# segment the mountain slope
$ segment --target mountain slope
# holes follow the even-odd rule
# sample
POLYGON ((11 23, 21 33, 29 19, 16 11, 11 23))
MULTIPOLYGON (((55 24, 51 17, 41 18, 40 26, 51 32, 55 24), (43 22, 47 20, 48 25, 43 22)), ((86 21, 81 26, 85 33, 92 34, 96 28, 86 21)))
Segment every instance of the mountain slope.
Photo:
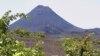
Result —
POLYGON ((21 19, 17 21, 8 27, 11 29, 18 28, 23 28, 29 30, 27 31, 36 32, 43 32, 47 34, 61 34, 74 31, 77 32, 83 31, 83 29, 77 27, 71 24, 63 19, 58 15, 51 9, 50 8, 45 6, 40 5, 38 6, 30 12, 27 14, 30 18, 28 20, 22 19, 21 19))
POLYGON ((96 28, 92 29, 89 29, 86 31, 93 32, 96 34, 94 35, 99 35, 100 37, 100 28, 96 28))

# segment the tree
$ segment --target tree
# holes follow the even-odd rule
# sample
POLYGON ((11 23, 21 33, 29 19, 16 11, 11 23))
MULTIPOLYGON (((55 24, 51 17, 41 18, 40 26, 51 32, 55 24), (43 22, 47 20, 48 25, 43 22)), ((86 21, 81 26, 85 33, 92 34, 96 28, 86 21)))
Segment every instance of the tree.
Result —
MULTIPOLYGON (((76 39, 77 38, 71 37, 71 38, 65 38, 62 40, 62 46, 67 56, 99 56, 100 55, 100 51, 98 51, 98 49, 96 49, 93 47, 94 45, 93 45, 93 41, 92 40, 90 41, 90 38, 93 33, 87 34, 85 37, 82 38, 76 39)), ((99 50, 100 50, 100 49, 99 50)))
MULTIPOLYGON (((4 14, 4 15, 0 20, 0 56, 28 56, 26 55, 31 56, 44 56, 44 52, 42 50, 41 45, 44 43, 41 41, 39 41, 35 44, 37 45, 35 45, 31 48, 27 48, 24 46, 24 42, 23 41, 19 41, 13 38, 17 35, 13 36, 13 34, 18 34, 15 32, 14 31, 12 35, 12 32, 8 30, 9 23, 14 20, 18 18, 18 17, 22 17, 27 18, 27 16, 23 13, 18 13, 14 15, 9 14, 11 13, 10 9, 9 11, 4 14)), ((22 31, 21 33, 26 34, 31 34, 33 33, 25 32, 22 31)))
POLYGON ((6 33, 6 32, 8 29, 9 23, 14 20, 18 18, 18 17, 23 18, 21 17, 27 18, 27 16, 23 13, 18 13, 14 15, 10 15, 11 11, 10 9, 9 11, 4 14, 0 20, 0 29, 1 33, 6 33))

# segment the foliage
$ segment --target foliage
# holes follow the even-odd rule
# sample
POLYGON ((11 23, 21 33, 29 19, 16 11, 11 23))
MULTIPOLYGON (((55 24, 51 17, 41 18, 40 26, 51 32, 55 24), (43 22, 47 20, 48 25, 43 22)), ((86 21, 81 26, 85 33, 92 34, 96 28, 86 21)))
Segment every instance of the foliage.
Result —
POLYGON ((34 46, 31 48, 27 48, 24 46, 24 42, 16 40, 10 37, 12 37, 12 36, 8 34, 7 35, 3 34, 1 35, 0 36, 1 41, 0 44, 0 55, 3 56, 28 56, 26 55, 31 56, 44 56, 44 52, 42 50, 41 45, 44 43, 42 41, 38 41, 35 46, 34 46), (5 39, 4 40, 4 38, 5 38, 5 39))
POLYGON ((30 48, 26 48, 24 45, 24 42, 23 41, 19 41, 13 38, 17 35, 16 34, 20 36, 21 34, 27 36, 28 36, 32 33, 26 32, 23 30, 22 30, 18 32, 12 32, 8 30, 8 28, 10 21, 17 19, 19 17, 23 17, 27 18, 27 16, 23 13, 18 13, 14 15, 9 14, 11 13, 11 11, 7 11, 9 12, 6 12, 2 18, 0 20, 0 56, 44 56, 44 52, 42 50, 41 45, 44 43, 40 40, 36 43, 37 44, 30 48))
POLYGON ((12 21, 18 18, 18 17, 22 17, 27 18, 27 16, 23 13, 18 13, 14 15, 11 15, 11 10, 10 10, 4 14, 0 20, 0 31, 1 33, 5 33, 8 29, 8 28, 10 21, 12 21))
POLYGON ((100 49, 95 49, 93 46, 93 42, 89 40, 92 34, 93 33, 91 33, 87 35, 83 38, 77 39, 73 37, 71 38, 66 38, 62 39, 62 46, 67 56, 99 56, 100 54, 100 49))
POLYGON ((24 29, 19 29, 11 31, 11 33, 14 33, 18 36, 25 37, 29 36, 27 37, 31 37, 35 39, 42 38, 44 38, 46 35, 43 33, 32 33, 24 29))

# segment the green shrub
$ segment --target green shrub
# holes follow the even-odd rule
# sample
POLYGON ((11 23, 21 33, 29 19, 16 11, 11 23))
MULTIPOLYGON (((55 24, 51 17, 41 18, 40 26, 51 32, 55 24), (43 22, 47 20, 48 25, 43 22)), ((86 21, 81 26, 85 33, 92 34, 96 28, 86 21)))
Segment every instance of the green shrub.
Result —
POLYGON ((83 38, 77 39, 73 37, 69 38, 66 38, 62 39, 62 47, 64 50, 67 56, 99 56, 100 54, 100 49, 96 49, 92 46, 94 46, 92 41, 90 41, 91 33, 89 34, 83 38))
POLYGON ((14 20, 19 17, 23 17, 27 18, 27 16, 23 13, 18 14, 20 13, 18 13, 14 15, 9 14, 11 13, 11 11, 7 11, 9 12, 6 12, 2 18, 0 20, 0 56, 44 56, 44 53, 41 47, 41 44, 42 46, 43 42, 39 40, 38 41, 36 44, 35 46, 34 44, 34 46, 30 48, 26 48, 23 41, 19 41, 13 38, 17 35, 22 36, 30 36, 30 33, 28 32, 23 31, 25 30, 19 30, 15 32, 13 32, 9 30, 8 29, 8 28, 10 21, 14 20))

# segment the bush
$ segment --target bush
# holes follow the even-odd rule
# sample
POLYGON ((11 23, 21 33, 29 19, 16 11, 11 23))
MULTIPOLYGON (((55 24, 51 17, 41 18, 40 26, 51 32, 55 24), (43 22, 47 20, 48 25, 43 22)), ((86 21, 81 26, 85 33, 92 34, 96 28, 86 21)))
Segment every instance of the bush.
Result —
POLYGON ((2 18, 0 20, 0 56, 44 56, 44 52, 42 50, 41 45, 44 43, 42 41, 38 40, 39 41, 35 44, 37 45, 35 45, 31 48, 27 48, 24 46, 24 42, 20 41, 14 39, 14 37, 18 34, 22 36, 28 36, 31 34, 28 32, 23 31, 25 30, 19 30, 16 32, 10 32, 12 31, 8 30, 8 28, 10 21, 11 21, 17 18, 18 17, 26 17, 24 18, 28 17, 23 13, 18 14, 20 13, 18 13, 14 15, 9 14, 11 13, 11 11, 7 11, 9 12, 6 12, 2 18))
POLYGON ((67 56, 99 56, 100 54, 100 49, 96 49, 92 46, 94 46, 92 41, 89 40, 91 36, 91 33, 89 34, 83 38, 77 39, 73 37, 71 38, 66 38, 62 39, 62 47, 64 50, 67 56))

